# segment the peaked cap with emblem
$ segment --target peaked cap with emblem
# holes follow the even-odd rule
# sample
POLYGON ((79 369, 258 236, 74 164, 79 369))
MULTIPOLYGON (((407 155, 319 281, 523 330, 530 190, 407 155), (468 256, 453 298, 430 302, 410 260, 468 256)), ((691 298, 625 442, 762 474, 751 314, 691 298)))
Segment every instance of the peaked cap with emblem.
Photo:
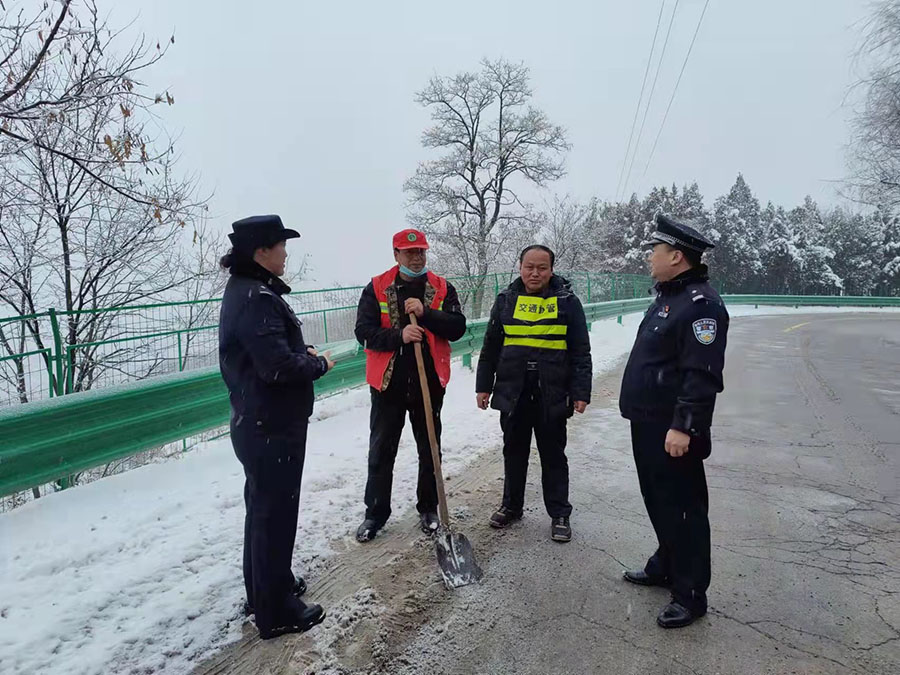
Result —
POLYGON ((675 248, 701 253, 708 249, 714 248, 714 244, 692 227, 679 222, 668 216, 658 213, 656 217, 656 228, 649 240, 643 243, 644 246, 652 246, 659 243, 665 243, 675 248))
POLYGON ((425 235, 422 231, 414 229, 406 229, 396 233, 393 237, 393 248, 398 250, 411 249, 428 249, 429 245, 425 235))

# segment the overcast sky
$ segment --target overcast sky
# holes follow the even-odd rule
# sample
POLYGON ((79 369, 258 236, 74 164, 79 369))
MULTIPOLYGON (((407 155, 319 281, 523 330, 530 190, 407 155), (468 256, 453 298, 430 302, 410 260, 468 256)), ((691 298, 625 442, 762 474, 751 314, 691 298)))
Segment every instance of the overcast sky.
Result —
MULTIPOLYGON (((390 235, 406 226, 403 182, 427 156, 419 141, 429 115, 412 101, 429 77, 477 69, 481 57, 521 60, 531 69, 535 104, 566 129, 573 147, 567 158, 567 175, 551 189, 581 199, 614 198, 661 0, 455 2, 383 1, 333 2, 173 0, 116 0, 110 19, 119 25, 131 20, 152 39, 166 39, 174 29, 177 44, 146 80, 153 90, 170 88, 177 105, 162 111, 168 129, 181 134, 182 170, 199 172, 205 189, 216 191, 210 210, 223 235, 237 217, 275 212, 304 236, 289 245, 290 253, 311 255, 313 279, 321 284, 362 282, 391 264, 390 235)), ((629 187, 642 195, 651 185, 698 181, 708 202, 728 189, 740 170, 761 200, 793 205, 809 194, 825 205, 836 202, 834 182, 844 177, 850 108, 844 101, 855 78, 851 61, 869 5, 868 0, 711 0, 652 163, 644 177, 646 161, 705 0, 680 0, 629 187)), ((676 0, 666 0, 656 59, 676 0)))

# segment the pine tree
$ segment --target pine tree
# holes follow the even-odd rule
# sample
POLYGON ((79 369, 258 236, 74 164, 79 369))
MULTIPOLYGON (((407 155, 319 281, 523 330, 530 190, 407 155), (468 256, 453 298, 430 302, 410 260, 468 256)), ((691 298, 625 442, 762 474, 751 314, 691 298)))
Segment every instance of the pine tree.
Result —
POLYGON ((764 272, 759 254, 761 241, 759 202, 740 173, 727 195, 717 198, 713 208, 713 227, 709 230, 710 238, 717 245, 710 257, 710 263, 726 292, 746 293, 755 291, 761 282, 764 272))
POLYGON ((760 225, 762 236, 762 244, 760 250, 760 259, 763 271, 759 290, 764 293, 787 294, 792 293, 791 282, 796 276, 797 263, 790 224, 786 213, 782 207, 776 207, 770 201, 760 215, 760 225))
POLYGON ((830 264, 835 256, 834 251, 825 244, 825 225, 817 205, 811 197, 807 196, 803 205, 792 210, 788 215, 793 233, 793 244, 796 250, 797 265, 795 267, 792 287, 802 294, 818 294, 839 293, 843 291, 843 281, 833 270, 830 264))

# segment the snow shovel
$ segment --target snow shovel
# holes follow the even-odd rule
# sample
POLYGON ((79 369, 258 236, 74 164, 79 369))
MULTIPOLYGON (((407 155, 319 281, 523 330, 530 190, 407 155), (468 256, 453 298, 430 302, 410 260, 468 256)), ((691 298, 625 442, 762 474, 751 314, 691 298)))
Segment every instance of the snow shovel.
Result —
MULTIPOLYGON (((435 432, 431 399, 425 370, 421 343, 415 342, 414 347, 424 407, 427 430, 433 461, 437 493, 440 525, 435 534, 435 546, 437 559, 445 585, 449 589, 471 584, 479 580, 483 573, 476 561, 472 545, 465 536, 451 529, 442 473, 440 454, 435 432)), ((415 315, 410 313, 411 325, 418 325, 415 315)))

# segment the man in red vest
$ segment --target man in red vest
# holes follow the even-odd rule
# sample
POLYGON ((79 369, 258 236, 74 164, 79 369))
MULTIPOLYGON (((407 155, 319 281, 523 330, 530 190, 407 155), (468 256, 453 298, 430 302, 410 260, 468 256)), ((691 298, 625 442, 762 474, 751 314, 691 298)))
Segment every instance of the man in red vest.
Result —
POLYGON ((441 429, 440 412, 446 387, 450 377, 451 342, 460 339, 466 331, 466 323, 455 288, 445 279, 429 271, 426 264, 426 251, 429 247, 424 233, 408 228, 393 236, 393 252, 397 265, 377 276, 366 286, 359 301, 355 335, 367 352, 366 378, 371 390, 370 443, 368 462, 368 478, 365 493, 366 514, 356 533, 357 541, 369 542, 384 525, 391 513, 390 504, 394 464, 405 419, 408 412, 417 447, 419 460, 417 503, 422 531, 430 534, 438 528, 436 484, 413 343, 421 343, 433 410, 435 431, 440 442, 441 429), (418 326, 411 325, 410 312, 417 317, 418 326))

